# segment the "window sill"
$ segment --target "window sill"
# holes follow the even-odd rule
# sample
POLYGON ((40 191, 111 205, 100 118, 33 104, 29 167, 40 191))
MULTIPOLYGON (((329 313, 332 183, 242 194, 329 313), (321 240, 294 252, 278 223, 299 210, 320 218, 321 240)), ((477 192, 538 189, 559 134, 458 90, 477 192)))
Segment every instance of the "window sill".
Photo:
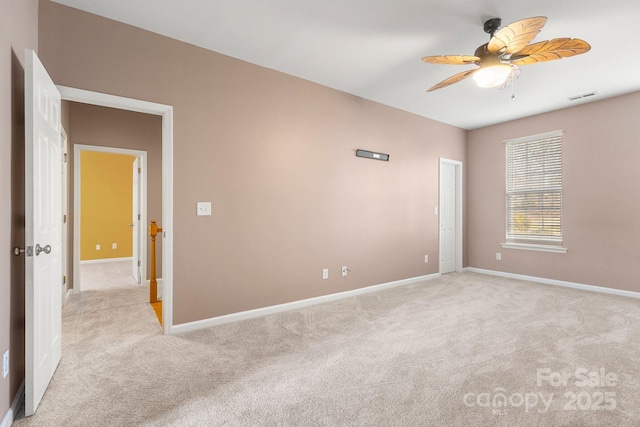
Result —
POLYGON ((569 249, 560 246, 539 244, 527 243, 500 243, 503 248, 524 250, 539 251, 543 252, 562 253, 566 253, 569 249))

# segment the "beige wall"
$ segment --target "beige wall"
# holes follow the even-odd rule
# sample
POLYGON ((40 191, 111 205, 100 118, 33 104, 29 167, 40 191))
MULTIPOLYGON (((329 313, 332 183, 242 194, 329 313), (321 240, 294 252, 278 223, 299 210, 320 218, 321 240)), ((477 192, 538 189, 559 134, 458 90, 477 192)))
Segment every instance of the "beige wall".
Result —
MULTIPOLYGON (((438 222, 432 211, 437 204, 438 157, 466 161, 466 132, 296 78, 43 0, 40 17, 41 57, 56 83, 174 106, 174 320, 175 324, 438 272, 438 262, 424 263, 424 255, 437 260, 438 222), (355 158, 356 147, 390 153, 390 163, 355 158), (196 201, 212 201, 212 217, 195 216, 196 201), (345 280, 338 274, 342 264, 353 270, 345 280), (321 269, 330 268, 330 279, 322 280, 321 269)), ((74 129, 75 143, 80 142, 74 129)))
MULTIPOLYGON (((634 196, 640 174, 638 166, 640 93, 619 97, 469 132, 467 161, 467 132, 320 86, 42 0, 40 4, 40 56, 56 83, 173 105, 175 114, 174 204, 175 218, 175 323, 179 323, 436 272, 438 262, 422 263, 424 255, 437 260, 437 218, 430 213, 437 204, 437 170, 439 156, 464 161, 467 180, 465 265, 637 291, 640 263, 637 247, 640 231, 637 219, 640 198, 634 196), (564 128, 564 234, 569 253, 562 255, 502 249, 504 234, 504 139, 564 128), (391 162, 386 163, 354 158, 356 147, 391 153, 391 162), (213 217, 195 217, 195 201, 213 201, 213 217), (353 270, 346 280, 338 276, 342 264, 353 270), (330 280, 320 279, 321 268, 330 268, 330 280), (495 252, 502 252, 502 262, 495 261, 495 252)), ((23 60, 25 47, 38 48, 37 1, 0 0, 0 46, 7 55, 0 60, 0 202, 12 210, 0 210, 0 231, 5 247, 24 246, 24 174, 23 60)), ((0 417, 5 414, 24 376, 24 259, 0 253, 0 353, 11 349, 11 374, 0 382, 0 417)), ((98 107, 70 105, 63 110, 86 124, 98 107)), ((71 142, 88 144, 82 129, 95 133, 95 126, 74 126, 67 117, 71 142)), ((105 138, 94 145, 119 146, 116 138, 105 138)))
POLYGON ((474 267, 640 292, 640 233, 638 184, 640 180, 640 121, 638 115, 640 108, 640 92, 476 130, 469 132, 468 149, 468 225, 468 244, 469 266, 474 267), (567 254, 558 254, 506 249, 499 246, 505 239, 505 140, 555 130, 564 130, 563 147, 563 228, 564 246, 568 248, 567 254), (496 261, 495 252, 502 252, 502 261, 496 261))
POLYGON ((37 51, 38 24, 38 2, 34 0, 0 0, 0 85, 0 207, 0 235, 2 251, 0 251, 0 357, 5 351, 10 350, 10 374, 5 378, 0 377, 0 419, 4 418, 16 394, 24 376, 24 256, 17 257, 11 256, 11 248, 17 246, 24 247, 24 54, 26 47, 37 51))
MULTIPOLYGON (((146 151, 148 164, 147 177, 147 213, 149 221, 154 218, 162 225, 162 178, 161 174, 162 162, 162 118, 158 116, 73 102, 68 102, 69 125, 70 157, 70 172, 73 176, 74 160, 73 156, 75 144, 128 149, 146 151)), ((69 199, 71 238, 69 242, 73 242, 74 219, 73 214, 73 184, 71 184, 69 199)), ((158 238, 158 254, 157 259, 159 272, 162 270, 161 257, 162 243, 158 238)), ((149 276, 149 265, 147 265, 147 279, 149 276)), ((73 284, 73 276, 70 283, 73 284)))

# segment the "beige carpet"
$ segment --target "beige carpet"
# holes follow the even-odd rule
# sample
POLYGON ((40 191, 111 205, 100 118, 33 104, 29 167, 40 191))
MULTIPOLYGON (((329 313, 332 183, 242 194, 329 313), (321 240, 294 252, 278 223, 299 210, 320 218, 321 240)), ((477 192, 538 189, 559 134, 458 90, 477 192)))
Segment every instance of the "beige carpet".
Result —
POLYGON ((522 282, 470 273, 448 275, 436 280, 176 336, 163 336, 141 285, 130 289, 85 292, 73 296, 63 312, 63 359, 35 416, 15 422, 16 426, 444 426, 640 426, 640 305, 638 300, 522 282), (601 383, 595 380, 605 370, 601 383))
POLYGON ((80 263, 80 273, 81 283, 80 288, 82 291, 91 290, 104 290, 131 286, 137 284, 132 273, 132 261, 129 260, 125 261, 113 261, 93 263, 80 263))

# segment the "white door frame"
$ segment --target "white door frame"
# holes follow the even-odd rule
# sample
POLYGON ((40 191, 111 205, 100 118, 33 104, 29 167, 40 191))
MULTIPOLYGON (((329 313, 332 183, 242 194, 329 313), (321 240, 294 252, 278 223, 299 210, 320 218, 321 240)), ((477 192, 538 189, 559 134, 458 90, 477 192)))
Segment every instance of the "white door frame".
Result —
POLYGON ((173 327, 173 110, 172 106, 128 98, 63 86, 57 86, 63 100, 151 114, 162 116, 162 225, 163 231, 162 260, 163 306, 162 312, 164 333, 168 335, 172 333, 173 327))
MULTIPOLYGON (((147 224, 147 152, 138 150, 78 144, 74 144, 74 229, 73 254, 73 261, 74 293, 79 293, 82 289, 82 283, 80 278, 81 224, 82 219, 80 206, 81 198, 81 152, 85 151, 127 155, 135 156, 142 159, 142 176, 141 181, 140 196, 142 203, 140 210, 141 219, 140 224, 147 224)), ((134 228, 134 233, 139 233, 138 238, 140 242, 140 260, 146 260, 147 248, 147 239, 141 239, 142 227, 134 228)), ((141 272, 142 284, 146 279, 146 268, 143 268, 141 272)))
POLYGON ((146 282, 146 254, 147 246, 146 231, 147 193, 147 162, 143 157, 137 156, 132 165, 132 211, 130 227, 132 227, 132 274, 136 283, 140 284, 146 282), (141 260, 145 260, 145 268, 142 268, 142 264, 141 260), (145 238, 142 239, 143 234, 145 238))
MULTIPOLYGON (((463 163, 459 161, 443 158, 439 158, 438 184, 439 198, 439 213, 442 212, 443 201, 440 181, 440 173, 443 164, 447 164, 455 166, 455 177, 456 181, 455 190, 455 201, 456 205, 455 220, 456 233, 455 234, 455 251, 456 255, 455 268, 456 272, 461 272, 463 268, 463 219, 462 215, 463 209, 463 202, 462 169, 463 163)), ((439 237, 439 254, 438 258, 439 266, 439 272, 442 273, 441 268, 440 255, 442 252, 443 239, 442 232, 440 225, 440 221, 438 221, 439 237)))
POLYGON ((62 173, 62 209, 63 219, 62 228, 63 232, 62 239, 62 272, 63 276, 62 293, 62 305, 63 307, 66 303, 70 294, 68 275, 69 250, 68 227, 69 220, 68 209, 68 197, 69 187, 68 179, 69 175, 68 164, 68 136, 64 128, 61 125, 62 151, 63 158, 62 173))

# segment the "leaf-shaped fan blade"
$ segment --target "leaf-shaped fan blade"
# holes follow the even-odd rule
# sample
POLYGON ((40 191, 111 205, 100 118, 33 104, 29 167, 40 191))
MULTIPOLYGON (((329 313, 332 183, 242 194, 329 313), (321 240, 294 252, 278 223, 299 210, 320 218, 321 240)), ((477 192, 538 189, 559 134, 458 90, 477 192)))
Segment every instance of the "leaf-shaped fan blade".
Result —
POLYGON ((559 38, 548 41, 544 41, 529 45, 512 56, 511 64, 522 65, 550 61, 573 56, 588 52, 591 48, 590 44, 580 39, 562 38, 559 38))
POLYGON ((500 55, 511 54, 518 52, 530 43, 540 31, 547 21, 546 17, 539 16, 517 21, 503 28, 496 32, 488 44, 487 50, 491 53, 500 55))
POLYGON ((449 55, 445 56, 428 56, 421 58, 425 62, 435 64, 462 65, 466 65, 473 64, 480 61, 480 58, 476 56, 456 55, 449 55))
POLYGON ((476 72, 480 68, 476 68, 478 69, 469 70, 456 74, 444 80, 427 90, 429 92, 442 88, 461 81, 476 72))

